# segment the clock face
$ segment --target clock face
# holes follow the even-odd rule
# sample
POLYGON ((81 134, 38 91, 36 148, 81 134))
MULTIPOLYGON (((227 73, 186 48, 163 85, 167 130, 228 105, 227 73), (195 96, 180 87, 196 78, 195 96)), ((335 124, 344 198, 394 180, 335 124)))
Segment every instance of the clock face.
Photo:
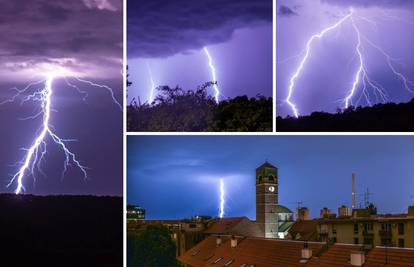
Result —
POLYGON ((267 189, 271 192, 274 192, 275 191, 275 187, 273 186, 271 186, 267 189))

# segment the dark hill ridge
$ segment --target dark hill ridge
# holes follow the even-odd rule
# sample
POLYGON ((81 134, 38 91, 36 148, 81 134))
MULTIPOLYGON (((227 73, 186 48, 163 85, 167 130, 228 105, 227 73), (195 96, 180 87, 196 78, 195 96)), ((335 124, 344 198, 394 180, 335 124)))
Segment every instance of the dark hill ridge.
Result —
POLYGON ((276 120, 278 132, 366 132, 410 132, 414 131, 414 97, 410 102, 397 104, 393 103, 382 104, 378 104, 371 107, 351 107, 341 112, 333 114, 322 112, 315 112, 308 116, 302 116, 298 119, 290 117, 283 118, 279 116, 276 120))
POLYGON ((0 194, 0 231, 1 253, 0 266, 122 266, 123 234, 123 205, 121 197, 76 196, 68 195, 46 196, 0 194))

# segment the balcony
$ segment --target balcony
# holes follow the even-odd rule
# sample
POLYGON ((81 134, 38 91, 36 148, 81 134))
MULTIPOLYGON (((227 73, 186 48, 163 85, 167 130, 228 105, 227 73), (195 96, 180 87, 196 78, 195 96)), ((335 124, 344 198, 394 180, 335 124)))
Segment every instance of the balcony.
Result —
POLYGON ((369 231, 363 230, 362 234, 364 234, 362 235, 366 237, 370 237, 374 236, 374 235, 373 231, 369 231))
POLYGON ((380 236, 384 238, 388 238, 392 237, 392 233, 391 230, 379 230, 379 232, 378 232, 380 236))

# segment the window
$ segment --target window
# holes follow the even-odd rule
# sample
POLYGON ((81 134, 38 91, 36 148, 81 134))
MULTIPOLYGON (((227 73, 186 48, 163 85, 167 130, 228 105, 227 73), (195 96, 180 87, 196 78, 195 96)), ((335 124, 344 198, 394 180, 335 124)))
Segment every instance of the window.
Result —
POLYGON ((398 226, 398 234, 400 235, 404 235, 404 223, 399 223, 398 226))
POLYGON ((354 224, 354 234, 358 234, 359 232, 359 228, 358 224, 354 224))
POLYGON ((381 226, 381 230, 388 232, 391 232, 391 224, 389 223, 382 223, 381 226))
POLYGON ((371 223, 366 223, 365 225, 364 223, 364 228, 365 232, 368 232, 373 231, 373 224, 371 223))
POLYGON ((332 233, 335 234, 337 233, 336 226, 334 223, 332 226, 332 233))
POLYGON ((324 224, 322 224, 321 227, 321 233, 325 234, 328 233, 328 225, 324 224))
POLYGON ((269 177, 269 181, 272 181, 273 183, 274 179, 274 178, 271 174, 269 177))
POLYGON ((359 244, 359 238, 354 238, 354 244, 359 244))
POLYGON ((403 248, 405 247, 404 240, 405 239, 400 239, 402 238, 398 239, 398 247, 403 248))

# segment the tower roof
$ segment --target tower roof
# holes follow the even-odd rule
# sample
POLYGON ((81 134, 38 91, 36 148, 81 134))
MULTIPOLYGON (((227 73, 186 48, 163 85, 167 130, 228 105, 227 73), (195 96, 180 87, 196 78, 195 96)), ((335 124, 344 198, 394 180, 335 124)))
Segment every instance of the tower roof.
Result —
POLYGON ((266 161, 266 162, 262 164, 262 165, 257 168, 257 169, 266 168, 270 168, 277 169, 277 167, 273 166, 273 165, 266 161))

